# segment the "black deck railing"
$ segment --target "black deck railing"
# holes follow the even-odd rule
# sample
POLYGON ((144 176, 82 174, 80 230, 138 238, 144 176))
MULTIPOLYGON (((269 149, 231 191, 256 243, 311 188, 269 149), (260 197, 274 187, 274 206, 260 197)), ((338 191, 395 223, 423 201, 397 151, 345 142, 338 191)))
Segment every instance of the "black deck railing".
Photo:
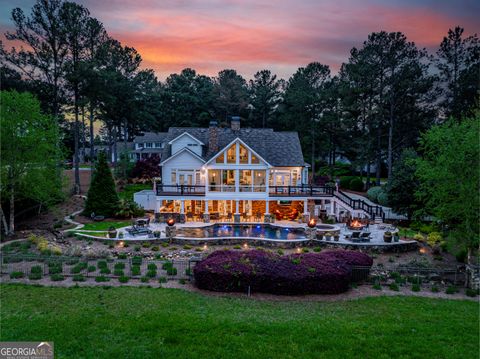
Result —
MULTIPOLYGON (((335 191, 335 188, 327 186, 299 185, 301 186, 270 186, 268 190, 269 197, 317 197, 334 196, 339 200, 355 210, 361 210, 369 214, 372 219, 379 217, 385 220, 385 214, 381 206, 376 205, 372 205, 360 199, 353 199, 347 194, 341 191, 335 191)), ((206 192, 206 185, 167 185, 157 184, 156 191, 158 196, 204 196, 206 192)), ((221 191, 212 191, 218 193, 221 191)), ((228 193, 232 193, 231 191, 227 191, 228 193)))

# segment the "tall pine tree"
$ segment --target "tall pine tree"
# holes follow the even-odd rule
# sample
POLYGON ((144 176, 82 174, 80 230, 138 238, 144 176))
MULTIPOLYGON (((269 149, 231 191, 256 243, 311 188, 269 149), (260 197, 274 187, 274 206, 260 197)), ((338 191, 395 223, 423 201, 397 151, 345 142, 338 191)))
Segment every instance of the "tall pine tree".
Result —
POLYGON ((115 183, 110 169, 107 163, 106 157, 104 153, 100 153, 97 161, 88 193, 84 211, 84 215, 90 216, 93 212, 96 215, 100 215, 109 217, 114 215, 114 213, 118 210, 119 198, 115 189, 115 183))

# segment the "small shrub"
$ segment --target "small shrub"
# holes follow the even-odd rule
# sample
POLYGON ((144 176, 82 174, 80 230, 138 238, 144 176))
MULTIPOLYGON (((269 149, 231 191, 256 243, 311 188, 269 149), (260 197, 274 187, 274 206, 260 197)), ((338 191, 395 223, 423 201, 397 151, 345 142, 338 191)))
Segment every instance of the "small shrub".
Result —
POLYGON ((186 280, 184 279, 179 279, 179 283, 183 285, 186 284, 186 280))
POLYGON ((111 279, 105 276, 98 276, 96 277, 95 278, 95 282, 107 282, 111 279))
POLYGON ((150 263, 147 265, 147 269, 150 270, 155 270, 156 272, 157 268, 157 267, 155 263, 150 263))
POLYGON ((171 267, 172 268, 168 268, 166 271, 168 275, 173 276, 177 275, 177 268, 171 267))
POLYGON ((149 242, 143 242, 142 245, 143 248, 149 248, 151 247, 151 243, 149 242))
POLYGON ((437 293, 439 292, 439 288, 436 286, 432 286, 431 288, 431 292, 433 293, 437 293))
POLYGON ((238 245, 236 245, 232 248, 239 250, 242 248, 241 246, 237 244, 238 245))
POLYGON ((25 276, 23 272, 17 271, 15 271, 10 273, 10 278, 12 279, 16 279, 23 278, 25 276))
POLYGON ((305 253, 307 253, 311 251, 307 248, 302 248, 302 252, 305 253))
POLYGON ((377 203, 382 206, 387 206, 389 205, 388 200, 388 194, 384 191, 383 191, 379 193, 377 199, 377 203))
POLYGON ((131 264, 134 265, 141 265, 142 263, 142 257, 136 256, 131 259, 131 264))
POLYGON ((73 267, 72 267, 70 271, 72 275, 73 274, 77 274, 80 273, 82 269, 77 265, 73 267))
POLYGON ((188 250, 192 249, 192 246, 190 245, 184 245, 183 248, 184 250, 188 250))
POLYGON ((424 235, 423 235, 419 233, 418 233, 414 235, 413 238, 415 240, 421 242, 425 242, 425 239, 424 235))
POLYGON ((51 280, 54 281, 62 281, 66 278, 61 274, 57 273, 56 274, 52 274, 50 277, 51 280))
POLYGON ((146 276, 142 277, 140 278, 142 279, 140 279, 142 283, 148 283, 150 280, 150 278, 146 276))
POLYGON ((105 267, 106 268, 101 268, 100 270, 100 274, 111 274, 111 270, 109 268, 105 267))
POLYGON ((76 274, 74 275, 72 280, 76 282, 81 282, 85 281, 85 276, 84 278, 83 274, 76 274))
POLYGON ((440 244, 443 240, 442 235, 438 232, 432 232, 428 234, 427 238, 427 242, 429 245, 429 246, 433 247, 440 244))
POLYGON ((173 263, 171 262, 166 262, 162 264, 162 268, 163 270, 167 270, 169 268, 173 267, 173 263))
POLYGON ((159 277, 158 281, 160 282, 158 283, 166 283, 167 282, 167 278, 165 277, 159 277))
POLYGON ((314 247, 313 251, 317 253, 321 252, 322 248, 318 246, 316 247, 314 247))
POLYGON ((155 251, 159 251, 159 247, 157 246, 153 246, 151 249, 151 250, 157 252, 155 251))
POLYGON ((163 242, 162 244, 161 242, 161 246, 164 248, 168 247, 170 245, 167 243, 163 242))
POLYGON ((451 286, 447 287, 447 288, 445 292, 447 294, 454 294, 458 292, 458 289, 454 286, 451 286))
POLYGON ((135 245, 134 247, 134 251, 139 252, 141 249, 142 248, 138 245, 135 245))
POLYGON ((382 193, 382 187, 378 186, 374 186, 374 187, 369 188, 367 192, 367 197, 373 202, 377 203, 378 199, 378 195, 381 191, 382 193))
POLYGON ((35 265, 37 266, 32 266, 30 272, 33 273, 43 273, 42 267, 39 265, 35 265))
POLYGON ((465 292, 466 295, 470 297, 475 297, 479 295, 479 290, 475 290, 470 288, 467 288, 465 292))
POLYGON ((389 289, 393 291, 399 291, 399 287, 397 283, 395 282, 394 282, 389 285, 389 289))
POLYGON ((148 270, 146 274, 146 276, 150 278, 154 278, 156 275, 156 270, 148 270))
POLYGON ((281 249, 278 249, 277 252, 279 255, 283 255, 284 253, 285 252, 281 249))
POLYGON ((103 268, 107 268, 107 262, 103 260, 101 260, 97 262, 97 264, 98 268, 102 269, 103 268))
POLYGON ((137 276, 141 274, 141 271, 140 266, 132 266, 131 269, 131 275, 133 276, 137 276))
POLYGON ((371 287, 376 290, 380 290, 382 289, 382 285, 381 287, 380 283, 376 283, 371 287))
POLYGON ((115 269, 114 271, 114 275, 117 276, 124 276, 124 271, 121 269, 115 269))
POLYGON ((125 269, 125 263, 121 262, 119 262, 114 265, 114 269, 125 269))
POLYGON ((127 283, 129 281, 129 277, 125 276, 120 276, 118 279, 120 283, 127 283))
POLYGON ((91 266, 88 266, 87 270, 90 274, 90 272, 94 272, 96 271, 96 267, 93 265, 89 265, 91 266))
POLYGON ((420 290, 421 289, 419 284, 418 283, 414 283, 413 285, 412 283, 411 291, 415 292, 419 292, 420 290))
POLYGON ((33 272, 29 274, 28 278, 31 280, 38 280, 42 279, 42 273, 40 272, 33 272))
POLYGON ((117 256, 118 259, 127 259, 127 254, 125 253, 119 253, 117 256))
POLYGON ((364 185, 363 181, 359 178, 358 177, 351 179, 349 183, 349 188, 350 190, 359 192, 363 191, 364 185))
POLYGON ((50 275, 55 274, 61 274, 63 271, 62 266, 60 263, 54 266, 49 266, 49 273, 50 275))

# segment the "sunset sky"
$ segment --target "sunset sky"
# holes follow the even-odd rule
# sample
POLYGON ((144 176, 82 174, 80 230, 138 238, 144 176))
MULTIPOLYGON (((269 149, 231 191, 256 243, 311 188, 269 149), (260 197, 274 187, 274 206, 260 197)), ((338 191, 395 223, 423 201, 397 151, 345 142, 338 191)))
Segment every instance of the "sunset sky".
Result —
MULTIPOLYGON (((144 58, 143 67, 153 68, 161 79, 186 67, 192 67, 202 74, 213 75, 226 68, 233 68, 249 79, 256 71, 267 68, 286 79, 299 67, 315 61, 330 65, 334 73, 347 58, 353 45, 359 47, 371 32, 383 30, 403 32, 418 45, 434 52, 448 28, 457 25, 463 26, 468 34, 480 31, 480 1, 470 0, 459 1, 411 0, 384 1, 374 0, 363 1, 347 0, 324 1, 318 0, 158 0, 83 0, 77 2, 86 6, 96 18, 103 22, 108 32, 124 44, 135 47, 144 58)), ((10 12, 13 7, 20 7, 28 12, 34 0, 0 0, 0 30, 2 34, 12 27, 10 12)))

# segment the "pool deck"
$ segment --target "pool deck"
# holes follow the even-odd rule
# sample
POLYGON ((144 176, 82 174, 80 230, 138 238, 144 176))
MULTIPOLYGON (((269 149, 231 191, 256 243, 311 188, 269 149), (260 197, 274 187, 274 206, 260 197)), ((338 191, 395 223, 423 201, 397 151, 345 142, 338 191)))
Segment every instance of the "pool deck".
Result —
MULTIPOLYGON (((397 231, 394 227, 379 228, 379 225, 371 225, 368 230, 363 230, 363 232, 369 232, 371 237, 370 242, 353 242, 346 238, 346 234, 351 234, 351 230, 347 229, 345 224, 339 223, 340 224, 331 225, 335 230, 340 231, 340 237, 338 241, 334 241, 333 238, 329 241, 316 239, 312 240, 307 239, 309 238, 288 240, 284 239, 274 239, 251 237, 241 239, 249 241, 263 241, 271 243, 296 243, 301 244, 302 242, 319 243, 324 243, 335 246, 343 247, 347 246, 352 247, 366 248, 371 247, 391 247, 415 244, 417 241, 407 240, 401 240, 398 242, 384 242, 383 235, 386 230, 397 231)), ((126 231, 126 227, 118 229, 118 232, 123 234, 123 238, 110 239, 112 240, 133 241, 145 241, 162 239, 166 239, 166 224, 154 223, 150 223, 149 229, 155 232, 160 232, 160 238, 150 238, 146 235, 142 235, 132 236, 126 231)), ((181 223, 176 224, 176 228, 203 228, 217 224, 228 225, 235 224, 231 222, 218 222, 212 223, 194 222, 181 223)), ((181 240, 188 240, 190 243, 214 241, 220 239, 224 240, 235 239, 239 239, 238 237, 188 238, 180 236, 175 237, 181 240)), ((290 221, 277 221, 270 225, 285 228, 307 228, 307 224, 290 221)), ((265 224, 262 222, 250 222, 246 223, 240 223, 240 225, 252 225, 265 224)), ((92 232, 93 235, 81 234, 86 237, 97 238, 92 232)), ((319 229, 320 232, 328 232, 328 229, 319 229)))

